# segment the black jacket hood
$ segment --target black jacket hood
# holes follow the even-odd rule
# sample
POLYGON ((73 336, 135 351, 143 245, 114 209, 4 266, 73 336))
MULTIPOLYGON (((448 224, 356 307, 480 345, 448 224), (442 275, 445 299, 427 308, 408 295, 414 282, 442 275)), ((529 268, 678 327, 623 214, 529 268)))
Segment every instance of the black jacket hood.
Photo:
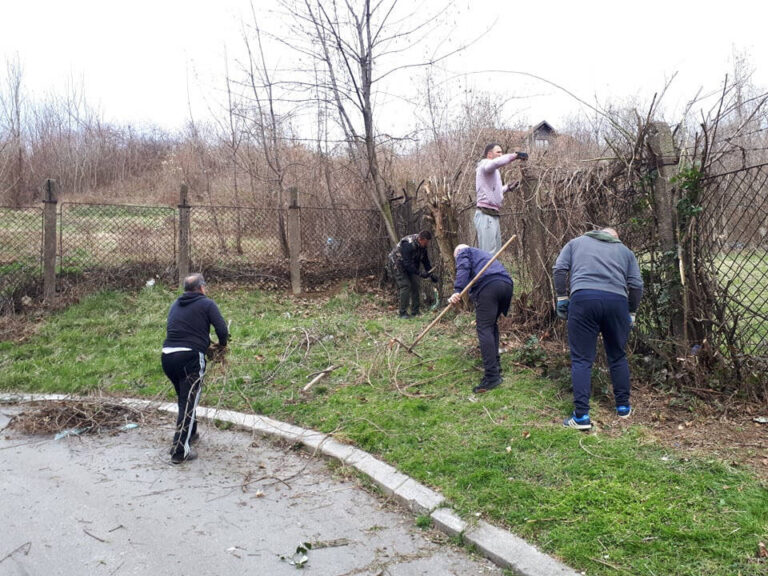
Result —
POLYGON ((178 298, 179 306, 185 306, 197 301, 202 298, 207 298, 207 296, 200 292, 185 292, 178 298))

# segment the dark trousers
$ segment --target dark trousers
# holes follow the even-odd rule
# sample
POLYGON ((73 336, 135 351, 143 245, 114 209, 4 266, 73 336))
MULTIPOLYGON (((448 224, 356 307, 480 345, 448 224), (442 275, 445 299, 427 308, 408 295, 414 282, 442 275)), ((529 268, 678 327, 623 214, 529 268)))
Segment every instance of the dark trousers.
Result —
POLYGON ((493 281, 482 288, 474 299, 476 311, 476 327, 483 363, 485 382, 492 382, 498 380, 500 376, 499 339, 498 320, 500 315, 508 313, 513 293, 513 285, 503 281, 493 281))
POLYGON ((580 290, 571 295, 567 322, 571 361, 571 370, 575 412, 578 417, 588 413, 591 390, 591 373, 596 354, 597 336, 602 334, 616 405, 628 405, 630 396, 629 368, 625 350, 630 330, 629 312, 627 299, 621 295, 591 290, 584 294, 580 290))
POLYGON ((415 315, 420 313, 420 297, 419 293, 420 283, 420 277, 415 274, 409 274, 403 270, 400 266, 395 266, 394 271, 395 279, 397 284, 399 297, 399 314, 407 314, 409 299, 411 306, 411 313, 415 315))
POLYGON ((189 439, 196 433, 197 425, 195 414, 201 392, 206 363, 205 357, 203 353, 191 351, 180 351, 161 355, 161 359, 163 371, 173 384, 177 395, 178 403, 178 413, 176 427, 172 445, 173 454, 187 456, 190 451, 189 439))

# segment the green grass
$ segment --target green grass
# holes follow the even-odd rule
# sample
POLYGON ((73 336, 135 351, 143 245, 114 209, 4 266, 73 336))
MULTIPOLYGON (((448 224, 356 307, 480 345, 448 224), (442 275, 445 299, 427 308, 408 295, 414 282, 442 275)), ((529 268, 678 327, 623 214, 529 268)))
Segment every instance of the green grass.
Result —
MULTIPOLYGON (((475 399, 469 390, 480 378, 472 316, 448 314, 416 347, 423 360, 389 345, 394 335, 409 344, 432 317, 401 321, 376 296, 343 289, 330 299, 293 298, 283 294, 255 292, 216 293, 215 285, 211 293, 232 325, 233 338, 228 367, 210 366, 203 404, 257 412, 335 435, 374 454, 427 485, 438 488, 464 518, 480 517, 508 528, 589 575, 768 575, 768 565, 754 560, 758 542, 768 538, 768 488, 746 470, 703 456, 695 458, 658 443, 641 425, 620 425, 612 418, 611 403, 597 398, 592 415, 603 424, 597 432, 586 434, 562 428, 560 421, 572 406, 568 386, 510 364, 510 355, 501 356, 506 372, 503 387, 475 399), (314 374, 331 366, 340 366, 303 395, 300 391, 314 374)), ((45 392, 102 392, 172 399, 173 393, 160 368, 159 355, 167 309, 176 294, 158 286, 136 294, 100 293, 49 319, 32 338, 22 343, 0 342, 0 389, 45 392)))

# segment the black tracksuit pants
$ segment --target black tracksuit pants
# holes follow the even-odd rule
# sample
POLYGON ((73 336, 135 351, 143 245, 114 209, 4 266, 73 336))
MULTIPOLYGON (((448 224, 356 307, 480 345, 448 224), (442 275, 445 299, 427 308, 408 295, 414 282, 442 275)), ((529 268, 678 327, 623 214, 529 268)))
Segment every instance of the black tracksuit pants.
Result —
POLYGON ((190 451, 190 439, 196 433, 197 425, 195 413, 199 401, 206 364, 205 355, 199 352, 191 351, 179 351, 175 352, 162 354, 162 368, 173 384, 178 398, 178 417, 172 447, 173 454, 186 458, 190 451))
POLYGON ((483 287, 475 299, 476 317, 476 326, 480 349, 482 357, 484 370, 484 382, 492 383, 500 378, 499 340, 498 319, 500 315, 508 313, 513 293, 513 285, 503 281, 494 281, 483 287))

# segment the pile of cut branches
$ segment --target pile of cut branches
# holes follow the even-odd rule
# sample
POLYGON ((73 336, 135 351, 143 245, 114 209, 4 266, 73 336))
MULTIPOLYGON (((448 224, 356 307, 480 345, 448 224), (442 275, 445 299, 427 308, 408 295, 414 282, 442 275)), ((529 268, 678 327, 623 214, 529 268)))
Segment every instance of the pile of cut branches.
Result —
POLYGON ((132 424, 144 424, 147 414, 142 410, 113 401, 101 400, 61 400, 59 401, 32 402, 28 409, 13 417, 7 428, 27 434, 38 435, 56 434, 71 430, 73 434, 115 432, 132 424))

